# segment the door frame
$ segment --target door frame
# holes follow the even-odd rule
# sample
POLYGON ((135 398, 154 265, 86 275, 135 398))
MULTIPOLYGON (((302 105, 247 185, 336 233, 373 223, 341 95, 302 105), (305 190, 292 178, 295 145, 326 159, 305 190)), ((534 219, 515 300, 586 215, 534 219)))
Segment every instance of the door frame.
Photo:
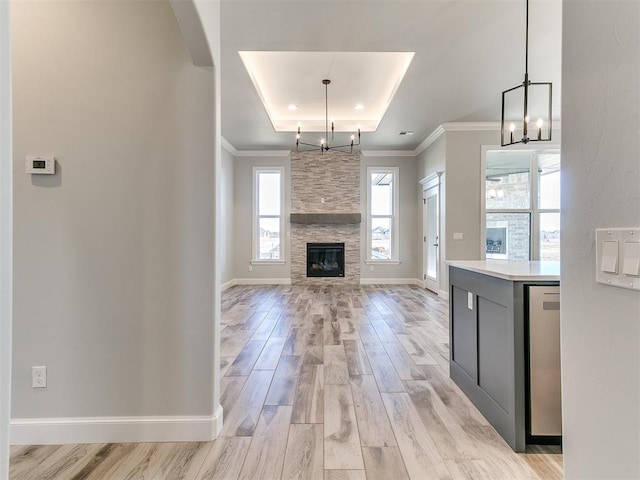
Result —
POLYGON ((440 280, 441 270, 440 266, 441 260, 442 241, 441 232, 441 215, 440 208, 441 202, 440 198, 441 192, 441 183, 442 171, 437 171, 423 178, 419 183, 422 185, 421 193, 422 211, 421 215, 422 225, 422 263, 421 267, 422 271, 422 287, 439 294, 440 290, 440 280), (436 209, 436 235, 439 245, 436 254, 436 283, 435 288, 427 288, 428 282, 426 273, 427 261, 427 221, 426 198, 427 191, 437 187, 436 194, 437 198, 436 209))

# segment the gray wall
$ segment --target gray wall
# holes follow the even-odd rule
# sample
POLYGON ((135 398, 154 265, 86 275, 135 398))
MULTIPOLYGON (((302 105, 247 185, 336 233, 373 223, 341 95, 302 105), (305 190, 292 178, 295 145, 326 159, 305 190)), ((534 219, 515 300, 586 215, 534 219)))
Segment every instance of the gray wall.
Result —
MULTIPOLYGON (((482 180, 481 163, 481 150, 483 145, 499 145, 499 131, 464 131, 454 130, 445 132, 418 157, 419 170, 417 175, 422 178, 436 171, 445 170, 441 192, 441 252, 440 289, 448 292, 448 270, 446 260, 475 260, 481 258, 480 240, 481 222, 481 184, 482 180), (463 240, 453 240, 453 232, 463 232, 463 240)), ((419 262, 423 262, 421 249, 419 262)))
POLYGON ((213 206, 213 80, 211 70, 193 67, 168 2, 17 2, 13 6, 14 76, 14 132, 15 232, 13 417, 56 417, 162 415, 208 415, 212 413, 213 206), (58 174, 49 177, 25 175, 22 161, 27 154, 54 154, 58 160, 58 174), (47 365, 49 385, 45 391, 31 389, 31 365, 47 365))
POLYGON ((433 143, 419 154, 417 158, 419 179, 425 178, 425 177, 438 171, 445 171, 446 149, 446 138, 444 134, 441 134, 433 143))
MULTIPOLYGON (((233 190, 235 223, 234 232, 234 262, 233 271, 235 279, 290 279, 290 225, 288 221, 290 206, 290 177, 291 161, 289 156, 239 156, 234 159, 233 190), (249 272, 251 253, 252 172, 254 166, 285 166, 285 193, 286 221, 285 243, 286 251, 286 265, 253 265, 249 272)), ((361 211, 363 215, 361 238, 365 240, 366 216, 366 166, 380 166, 399 167, 400 171, 400 265, 375 265, 373 271, 363 262, 361 268, 361 278, 406 279, 416 279, 420 277, 421 246, 418 241, 421 234, 420 225, 415 222, 421 213, 420 206, 417 162, 415 157, 363 156, 361 160, 361 211)), ((363 246, 362 259, 364 259, 365 251, 363 246)))
MULTIPOLYGON (((424 150, 418 155, 417 160, 418 178, 421 180, 437 172, 445 172, 446 168, 446 135, 440 135, 428 148, 424 150)), ((447 247, 446 234, 446 208, 447 204, 446 173, 443 173, 440 178, 439 207, 440 232, 439 245, 439 291, 448 292, 448 268, 446 264, 447 247)), ((421 242, 424 225, 424 217, 421 210, 418 219, 418 223, 420 231, 419 236, 418 253, 419 255, 420 273, 424 273, 424 249, 421 242)), ((421 200, 423 194, 422 190, 423 186, 419 185, 419 196, 421 200)))
POLYGON ((289 224, 288 220, 290 211, 291 186, 291 160, 289 155, 285 156, 263 156, 251 157, 239 156, 234 159, 234 190, 233 194, 235 223, 234 233, 234 279, 250 279, 254 280, 263 279, 290 279, 290 245, 289 224), (252 233, 252 207, 253 167, 285 167, 285 193, 284 212, 285 218, 285 263, 272 265, 251 265, 252 233), (250 266, 253 271, 248 271, 250 266))
POLYGON ((9 2, 0 2, 0 479, 8 478, 10 448, 9 447, 10 401, 11 381, 11 355, 12 293, 12 185, 11 134, 11 56, 9 6, 9 2))
POLYGON ((640 293, 595 284, 595 229, 601 227, 640 227, 640 37, 640 3, 636 1, 592 1, 566 0, 563 4, 563 58, 562 229, 561 313, 564 435, 564 470, 566 479, 640 479, 640 293))
POLYGON ((444 236, 446 242, 447 260, 476 260, 481 258, 481 188, 483 175, 481 171, 481 146, 486 145, 500 145, 499 131, 447 131, 446 136, 446 190, 447 194, 446 225, 444 236), (463 240, 453 240, 453 232, 463 232, 463 240))
POLYGON ((400 279, 417 279, 421 277, 421 254, 418 250, 421 246, 418 241, 421 230, 417 220, 421 214, 421 201, 418 194, 419 188, 416 157, 410 156, 405 157, 395 156, 372 156, 368 154, 361 157, 361 209, 363 220, 361 231, 362 260, 366 259, 367 237, 366 227, 367 203, 367 167, 375 166, 380 167, 399 167, 399 227, 399 265, 385 265, 381 264, 369 265, 362 263, 361 270, 361 278, 400 279))
POLYGON ((234 158, 232 154, 225 149, 222 149, 221 170, 221 186, 222 190, 221 195, 221 242, 219 252, 219 257, 221 260, 221 283, 224 284, 234 279, 234 227, 235 220, 234 203, 234 158))
MULTIPOLYGON (((444 133, 418 156, 418 175, 421 179, 436 171, 445 170, 441 192, 441 270, 441 289, 448 291, 448 271, 445 261, 450 260, 480 260, 482 256, 481 232, 483 219, 481 215, 482 209, 481 189, 483 180, 482 163, 482 146, 500 146, 499 130, 469 130, 445 129, 444 133), (463 240, 454 240, 452 235, 456 232, 463 233, 463 240)), ((561 144, 561 134, 559 129, 553 128, 553 145, 561 144)))

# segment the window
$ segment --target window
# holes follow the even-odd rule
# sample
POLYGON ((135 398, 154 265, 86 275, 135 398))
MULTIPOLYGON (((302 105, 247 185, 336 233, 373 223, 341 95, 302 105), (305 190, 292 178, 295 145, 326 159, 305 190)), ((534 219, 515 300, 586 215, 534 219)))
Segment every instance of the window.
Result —
POLYGON ((486 152, 485 161, 485 250, 487 259, 530 260, 560 260, 560 154, 556 151, 499 150, 486 152))
POLYGON ((368 185, 368 248, 367 261, 378 262, 397 263, 399 258, 398 251, 398 200, 398 189, 397 185, 398 173, 398 168, 375 168, 369 167, 367 171, 368 185))
POLYGON ((275 262, 282 263, 284 259, 283 244, 283 217, 282 213, 283 203, 283 183, 284 171, 283 167, 261 168, 255 167, 254 172, 254 189, 253 196, 254 200, 253 245, 253 262, 275 262))

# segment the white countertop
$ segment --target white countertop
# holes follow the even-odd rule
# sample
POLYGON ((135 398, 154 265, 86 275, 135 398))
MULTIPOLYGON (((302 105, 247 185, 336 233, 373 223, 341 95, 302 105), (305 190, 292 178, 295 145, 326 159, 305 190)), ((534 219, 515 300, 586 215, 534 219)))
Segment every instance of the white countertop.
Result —
POLYGON ((486 261, 448 261, 447 264, 451 266, 508 280, 513 281, 560 281, 560 263, 557 261, 524 261, 488 260, 486 261))

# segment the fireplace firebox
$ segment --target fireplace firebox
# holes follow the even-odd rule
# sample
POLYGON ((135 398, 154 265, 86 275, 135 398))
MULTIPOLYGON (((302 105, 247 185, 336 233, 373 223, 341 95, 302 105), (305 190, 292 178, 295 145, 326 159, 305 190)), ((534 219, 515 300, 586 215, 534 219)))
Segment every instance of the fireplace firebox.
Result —
POLYGON ((345 261, 344 252, 344 243, 307 243, 307 277, 344 277, 345 273, 344 268, 345 261))

